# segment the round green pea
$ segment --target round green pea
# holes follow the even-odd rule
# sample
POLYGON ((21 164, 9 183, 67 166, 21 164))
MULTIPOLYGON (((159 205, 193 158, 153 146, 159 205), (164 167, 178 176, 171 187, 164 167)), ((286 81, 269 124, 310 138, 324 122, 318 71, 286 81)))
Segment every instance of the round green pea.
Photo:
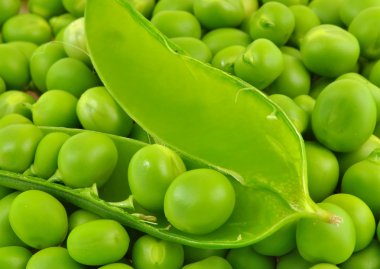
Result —
POLYGON ((47 19, 51 18, 51 17, 59 15, 64 13, 65 9, 62 3, 62 0, 29 0, 27 4, 28 9, 30 13, 33 13, 41 16, 47 19))
POLYGON ((225 223, 232 213, 235 205, 235 191, 232 185, 226 176, 215 170, 205 168, 201 169, 190 170, 183 173, 176 177, 167 190, 164 200, 164 212, 167 219, 175 228, 186 233, 199 235, 209 233, 214 231, 225 223))
POLYGON ((193 4, 194 0, 180 0, 182 1, 174 0, 159 0, 155 5, 153 11, 153 16, 157 14, 159 12, 167 10, 181 10, 186 11, 192 13, 193 11, 193 4))
POLYGON ((310 266, 310 269, 338 269, 340 268, 335 265, 330 263, 320 263, 315 265, 314 264, 311 268, 310 266))
POLYGON ((0 247, 0 268, 9 269, 25 269, 25 267, 28 261, 32 255, 31 251, 23 247, 19 246, 7 246, 5 247, 0 247))
POLYGON ((227 253, 226 260, 229 262, 233 269, 248 269, 246 268, 274 269, 275 267, 275 261, 274 257, 263 255, 256 252, 250 247, 242 247, 240 248, 236 248, 229 250, 228 255, 227 253))
POLYGON ((227 253, 227 249, 216 249, 204 248, 194 247, 186 245, 183 245, 184 253, 184 260, 185 264, 193 263, 204 259, 212 256, 216 256, 225 257, 227 253))
POLYGON ((380 266, 380 245, 377 239, 374 239, 369 246, 362 250, 357 252, 353 253, 350 258, 343 263, 338 266, 342 269, 359 269, 357 268, 366 269, 372 269, 379 268, 380 266))
POLYGON ((64 7, 68 12, 76 17, 83 17, 87 0, 62 0, 62 3, 64 7))
POLYGON ((245 47, 240 45, 233 45, 222 49, 215 54, 212 59, 211 64, 215 67, 228 73, 233 74, 234 74, 234 66, 235 62, 241 54, 245 52, 245 47))
POLYGON ((29 190, 21 193, 13 200, 9 212, 9 218, 10 224, 13 230, 18 237, 29 246, 38 249, 59 245, 63 242, 66 236, 68 227, 68 221, 66 211, 61 202, 51 195, 45 192, 37 190, 29 190))
POLYGON ((62 15, 52 17, 49 21, 50 26, 51 25, 54 35, 57 35, 71 23, 77 19, 76 17, 69 13, 63 13, 65 14, 60 14, 62 15))
POLYGON ((0 16, 0 26, 7 20, 12 17, 19 13, 21 6, 22 3, 21 0, 0 0, 0 11, 1 9, 0 16))
POLYGON ((308 5, 311 10, 318 16, 321 23, 322 24, 329 24, 336 25, 342 27, 344 26, 344 24, 340 17, 340 14, 339 14, 341 7, 345 4, 345 0, 312 0, 308 5))
POLYGON ((12 41, 7 43, 15 47, 21 51, 28 60, 29 61, 34 52, 38 47, 36 44, 28 41, 12 41))
MULTIPOLYGON (((151 17, 154 7, 155 9, 156 1, 154 0, 131 0, 132 5, 141 13, 144 17, 149 18, 151 17)), ((160 2, 162 2, 161 0, 160 2)))
POLYGON ((197 262, 185 265, 182 269, 207 269, 211 268, 226 269, 233 269, 233 268, 229 262, 224 258, 217 256, 212 256, 199 261, 197 261, 197 262))
POLYGON ((376 85, 378 87, 380 87, 380 60, 377 60, 374 64, 369 74, 369 81, 376 85))
POLYGON ((49 41, 52 40, 52 31, 48 22, 42 17, 38 15, 30 13, 23 13, 12 17, 5 22, 2 29, 2 35, 5 41, 9 42, 12 41, 28 41, 40 45, 49 41))
POLYGON ((31 113, 29 106, 35 103, 36 100, 30 95, 25 92, 16 90, 8 90, 0 95, 0 117, 3 117, 9 114, 19 114, 27 118, 31 118, 31 113))
POLYGON ((175 178, 185 172, 186 168, 180 156, 172 150, 164 146, 157 144, 147 145, 136 152, 131 159, 128 168, 128 182, 134 199, 146 209, 156 212, 162 211, 164 207, 164 197, 169 186, 175 178), (148 190, 154 190, 154 192, 146 191, 148 190))
POLYGON ((344 0, 341 5, 339 10, 339 14, 341 19, 347 27, 348 26, 349 26, 353 19, 362 11, 368 8, 376 6, 380 6, 380 0, 363 0, 359 1, 355 0, 344 0))
POLYGON ((60 176, 64 184, 73 188, 90 187, 95 183, 97 187, 101 187, 110 177, 116 165, 118 158, 118 152, 113 140, 103 133, 92 132, 86 131, 72 136, 64 142, 60 150, 58 156, 58 168, 60 176))
POLYGON ((95 220, 100 219, 100 216, 96 214, 83 209, 77 209, 69 215, 68 221, 69 225, 69 231, 73 230, 76 227, 82 224, 95 220))
POLYGON ((4 116, 0 118, 0 129, 6 126, 14 124, 32 124, 31 120, 30 120, 26 117, 20 114, 14 113, 9 113, 11 114, 4 115, 4 116))
POLYGON ((113 263, 111 264, 105 265, 101 267, 97 268, 100 269, 134 269, 134 268, 126 264, 122 263, 113 263))
POLYGON ((66 248, 58 246, 48 247, 40 250, 32 255, 27 264, 25 269, 52 269, 50 268, 59 269, 83 269, 87 267, 77 262, 72 258, 70 256, 66 248))
POLYGON ((289 253, 280 257, 279 258, 276 265, 276 269, 296 269, 294 268, 301 269, 308 269, 314 264, 306 260, 301 256, 296 248, 289 253))
POLYGON ((210 49, 202 40, 192 37, 174 37, 176 38, 171 38, 171 42, 172 41, 187 53, 191 57, 200 61, 206 63, 210 62, 212 57, 212 53, 210 49))
POLYGON ((71 257, 78 262, 85 265, 99 266, 119 261, 126 253, 128 249, 130 240, 127 232, 123 226, 114 220, 106 219, 99 219, 82 224, 74 228, 69 234, 67 240, 67 249, 71 257))

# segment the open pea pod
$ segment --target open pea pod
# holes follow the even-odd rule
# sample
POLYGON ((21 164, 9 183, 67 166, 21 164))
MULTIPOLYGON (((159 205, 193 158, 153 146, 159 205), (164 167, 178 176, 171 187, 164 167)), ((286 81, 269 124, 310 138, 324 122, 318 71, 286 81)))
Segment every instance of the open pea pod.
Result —
POLYGON ((229 175, 237 195, 235 208, 231 217, 221 228, 207 235, 189 235, 181 232, 172 227, 167 227, 164 238, 173 238, 182 243, 201 246, 216 247, 237 247, 251 244, 263 238, 287 223, 298 218, 308 216, 318 216, 322 218, 329 218, 328 214, 317 207, 308 196, 306 181, 305 158, 303 140, 283 111, 262 93, 243 81, 185 55, 131 6, 127 0, 88 0, 85 16, 85 23, 89 52, 95 68, 103 82, 114 98, 129 115, 158 142, 172 148, 184 156, 229 175))

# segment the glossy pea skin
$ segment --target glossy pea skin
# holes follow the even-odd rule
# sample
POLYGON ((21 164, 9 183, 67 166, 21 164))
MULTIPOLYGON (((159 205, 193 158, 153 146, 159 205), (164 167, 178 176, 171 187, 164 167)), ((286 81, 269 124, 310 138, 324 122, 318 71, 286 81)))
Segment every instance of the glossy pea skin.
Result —
POLYGON ((344 262, 352 255, 355 247, 355 228, 352 220, 349 214, 337 205, 325 202, 317 204, 323 209, 335 214, 338 218, 339 224, 330 223, 324 220, 313 218, 306 218, 300 219, 297 225, 296 236, 297 247, 300 254, 304 259, 314 263, 321 263, 323 262, 337 264, 344 262))
POLYGON ((61 132, 52 132, 45 135, 40 141, 36 149, 33 163, 30 170, 31 174, 44 179, 47 179, 53 175, 56 171, 58 167, 57 162, 58 154, 61 147, 66 140, 70 137, 68 134, 61 132))
POLYGON ((29 260, 27 264, 25 269, 52 269, 50 268, 59 269, 83 269, 86 267, 80 264, 71 258, 66 248, 58 246, 56 247, 51 247, 45 248, 33 254, 29 260))
POLYGON ((212 256, 210 257, 209 257, 197 262, 185 265, 182 269, 207 269, 211 268, 226 269, 233 269, 233 268, 226 259, 223 258, 218 256, 212 256))
POLYGON ((27 106, 26 104, 30 105, 34 103, 35 103, 36 100, 30 95, 22 91, 12 90, 8 90, 0 95, 0 118, 1 118, 9 114, 19 114, 29 119, 31 119, 31 114, 30 110, 27 106))
POLYGON ((346 2, 343 0, 312 0, 308 5, 313 12, 319 17, 321 24, 331 24, 336 25, 341 27, 345 25, 344 24, 340 17, 340 16, 339 12, 341 7, 346 2))
POLYGON ((132 5, 141 13, 144 17, 149 18, 151 17, 153 10, 155 6, 156 2, 155 0, 131 0, 132 5))
POLYGON ((278 46, 282 46, 287 42, 291 35, 295 27, 295 19, 293 14, 289 8, 283 4, 278 2, 267 2, 259 8, 256 12, 252 14, 249 24, 249 32, 253 40, 264 38, 268 39, 278 46))
POLYGON ((47 19, 51 18, 51 17, 59 15, 64 13, 65 11, 64 7, 62 3, 62 0, 29 0, 27 4, 27 7, 30 13, 33 13, 41 16, 47 19))
POLYGON ((354 253, 350 258, 343 263, 338 266, 342 269, 375 269, 380 267, 380 257, 379 253, 380 249, 380 245, 377 239, 374 239, 369 246, 362 250, 354 253))
POLYGON ((154 6, 153 12, 153 16, 157 14, 159 12, 166 10, 180 10, 187 11, 191 13, 193 12, 193 4, 194 0, 179 0, 181 1, 175 0, 159 0, 154 6))
POLYGON ((134 199, 146 209, 156 212, 162 211, 164 207, 164 199, 166 191, 175 178, 185 172, 186 168, 180 156, 172 150, 162 145, 156 144, 152 144, 144 147, 137 151, 132 157, 128 166, 128 182, 134 199), (154 192, 148 191, 150 190, 154 190, 154 192))
POLYGON ((31 251, 23 247, 19 246, 7 246, 5 247, 0 247, 0 268, 13 269, 25 269, 25 267, 28 261, 32 255, 31 251))
POLYGON ((310 197, 316 202, 320 202, 334 192, 338 185, 339 177, 339 164, 337 158, 332 151, 328 149, 319 143, 315 141, 305 141, 305 148, 307 164, 308 188, 310 197))
POLYGON ((57 42, 48 42, 38 47, 34 52, 31 57, 30 62, 30 72, 32 80, 35 86, 42 92, 46 92, 46 76, 47 72, 51 65, 60 59, 67 57, 62 44, 57 42))
POLYGON ((235 45, 239 45, 245 47, 249 45, 252 41, 251 37, 245 32, 239 29, 235 28, 218 28, 208 32, 202 37, 202 41, 209 47, 213 55, 214 55, 221 50, 227 47, 235 45))
POLYGON ((40 45, 49 41, 52 39, 52 32, 50 26, 46 20, 42 17, 38 15, 30 13, 25 13, 23 14, 19 14, 7 20, 4 24, 2 30, 2 35, 5 41, 9 42, 12 41, 28 41, 40 45))
POLYGON ((369 90, 366 85, 358 81, 350 79, 342 79, 330 83, 320 94, 316 100, 316 104, 312 113, 312 129, 317 140, 331 150, 339 152, 347 152, 355 150, 361 146, 370 136, 373 132, 377 121, 376 116, 377 115, 376 104, 369 90))
POLYGON ((346 211, 350 216, 352 220, 355 227, 356 235, 355 252, 363 249, 369 245, 372 241, 374 237, 376 229, 376 225, 375 218, 371 210, 366 203, 359 198, 353 195, 344 193, 338 193, 330 196, 325 199, 324 198, 324 202, 336 204, 346 211))
POLYGON ((229 262, 233 269, 254 269, 258 268, 263 269, 275 269, 275 259, 272 257, 260 254, 256 252, 250 247, 240 247, 242 248, 230 249, 225 259, 229 262))
POLYGON ((22 173, 32 164, 36 148, 43 135, 41 131, 35 126, 31 124, 13 124, 0 129, 0 169, 14 172, 18 173, 22 173))
POLYGON ((152 17, 151 22, 153 25, 169 38, 176 37, 185 37, 183 36, 198 38, 198 40, 201 36, 201 26, 199 22, 195 16, 191 13, 186 11, 178 10, 169 10, 163 11, 158 13, 152 17))
POLYGON ((101 267, 97 268, 100 269, 134 269, 134 268, 126 264, 120 263, 113 263, 111 264, 105 265, 101 267))
POLYGON ((153 237, 149 235, 145 235, 139 238, 138 238, 133 247, 132 252, 132 262, 135 269, 181 269, 184 261, 184 253, 183 248, 181 244, 171 242, 164 240, 160 240, 153 237))
POLYGON ((264 0, 261 2, 265 3, 273 1, 279 2, 287 6, 300 5, 306 5, 308 2, 308 0, 264 0))
POLYGON ((8 19, 14 16, 18 13, 19 13, 21 6, 21 0, 1 0, 0 3, 0 11, 1 9, 0 18, 0 26, 8 19))
POLYGON ((0 44, 0 59, 1 57, 0 66, 0 77, 4 80, 5 84, 7 90, 20 90, 26 87, 30 80, 29 69, 28 64, 28 60, 22 52, 14 46, 10 44, 4 43, 6 44, 0 44))
POLYGON ((52 64, 47 72, 46 77, 46 86, 47 90, 58 89, 67 91, 72 94, 76 97, 79 98, 82 93, 88 89, 99 85, 100 83, 99 79, 96 75, 86 64, 81 61, 77 59, 71 58, 62 58, 52 64))
POLYGON ((308 269, 314 264, 304 259, 299 253, 297 249, 294 249, 289 253, 280 257, 279 258, 276 265, 276 269, 296 269, 294 268, 301 269, 308 269))
POLYGON ((225 257, 227 253, 227 249, 218 249, 202 248, 183 245, 184 255, 184 263, 187 264, 196 262, 212 256, 216 256, 225 257))
POLYGON ((349 26, 353 19, 363 10, 370 7, 376 6, 380 6, 380 1, 378 0, 363 0, 359 1, 353 0, 345 0, 341 6, 339 12, 340 17, 346 26, 349 26))
POLYGON ((261 90, 265 88, 277 78, 284 70, 284 61, 283 56, 279 48, 272 42, 266 39, 257 39, 247 46, 245 52, 240 55, 235 62, 234 69, 234 73, 240 78, 246 81, 255 87, 261 90))
POLYGON ((358 60, 360 52, 360 46, 358 40, 349 32, 337 26, 324 24, 314 27, 309 31, 306 34, 300 44, 300 49, 303 61, 306 67, 311 71, 319 75, 329 77, 335 77, 351 71, 355 66, 358 60))
POLYGON ((210 62, 212 57, 212 53, 210 49, 202 40, 192 37, 174 37, 176 38, 171 38, 171 42, 172 41, 187 53, 191 57, 200 61, 206 63, 210 62))
POLYGON ((130 240, 127 232, 123 226, 114 220, 106 219, 100 219, 85 223, 74 228, 69 234, 67 240, 67 249, 71 257, 78 262, 87 265, 98 266, 116 262, 122 258, 126 253, 128 249, 130 240))
POLYGON ((9 210, 11 205, 14 200, 20 193, 21 192, 17 191, 9 194, 4 197, 0 200, 0 234, 2 235, 0 238, 0 247, 15 246, 25 246, 27 245, 23 242, 21 240, 15 233, 12 228, 9 221, 9 210))
POLYGON ((240 55, 245 51, 245 47, 240 45, 232 45, 234 46, 229 46, 218 51, 213 57, 211 62, 212 66, 231 74, 234 74, 234 66, 235 62, 240 55))
POLYGON ((173 226, 179 230, 187 233, 200 235, 209 233, 215 230, 225 223, 232 213, 235 205, 235 191, 228 179, 222 174, 213 169, 196 169, 187 171, 176 177, 167 190, 164 200, 164 212, 167 219, 173 226), (223 208, 223 210, 218 209, 223 208))
POLYGON ((212 1, 206 0, 194 0, 193 5, 193 11, 195 15, 200 22, 205 28, 209 29, 213 29, 227 27, 235 27, 241 24, 245 16, 245 11, 241 1, 231 0, 212 1))
POLYGON ((128 136, 132 128, 133 120, 121 108, 111 96, 104 86, 97 86, 99 87, 94 87, 87 90, 81 95, 76 106, 76 113, 83 128, 91 130, 123 136, 128 136))
POLYGON ((78 209, 76 210, 70 214, 68 219, 69 231, 73 230, 76 227, 80 225, 91 221, 96 220, 101 218, 100 216, 96 214, 83 209, 78 209))
POLYGON ((23 53, 29 62, 30 61, 31 56, 38 47, 36 44, 28 41, 12 41, 7 43, 13 46, 23 53))
POLYGON ((309 268, 311 269, 338 269, 340 268, 336 266, 336 265, 328 263, 320 263, 315 265, 311 267, 309 268))
POLYGON ((65 8, 68 12, 76 17, 83 17, 86 3, 86 0, 62 0, 62 3, 65 8))
POLYGON ((62 30, 66 27, 72 22, 76 20, 76 17, 69 13, 65 13, 58 16, 55 16, 49 19, 49 24, 51 25, 54 35, 57 36, 60 32, 62 30))
POLYGON ((58 169, 62 180, 64 184, 73 188, 89 187, 95 184, 100 187, 109 179, 116 165, 118 158, 118 152, 116 147, 111 138, 102 133, 88 132, 84 132, 71 136, 62 146, 58 155, 58 169))
POLYGON ((17 236, 30 247, 40 249, 61 244, 64 240, 66 236, 68 227, 68 221, 66 211, 61 202, 51 195, 42 191, 36 190, 29 190, 21 193, 13 200, 9 212, 9 220, 12 228, 17 236))
POLYGON ((75 96, 68 92, 63 90, 49 90, 41 95, 37 101, 32 105, 32 117, 34 125, 43 126, 68 127, 74 128, 79 126, 79 122, 76 111, 78 100, 75 96))

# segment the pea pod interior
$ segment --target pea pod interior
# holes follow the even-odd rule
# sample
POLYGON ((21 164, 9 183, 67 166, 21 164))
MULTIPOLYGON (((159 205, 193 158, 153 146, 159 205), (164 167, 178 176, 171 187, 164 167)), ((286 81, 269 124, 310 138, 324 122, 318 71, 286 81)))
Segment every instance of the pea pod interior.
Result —
POLYGON ((236 206, 232 215, 225 225, 214 232, 200 236, 189 236, 168 225, 164 232, 158 225, 155 229, 169 238, 186 244, 213 247, 236 247, 252 244, 294 219, 304 216, 326 216, 325 212, 321 210, 312 202, 307 193, 304 148, 302 138, 281 109, 267 98, 264 94, 245 82, 185 55, 140 14, 125 0, 88 0, 86 10, 85 21, 89 52, 95 68, 101 79, 111 94, 124 110, 157 141, 177 151, 186 159, 192 160, 199 165, 213 168, 222 172, 229 176, 237 194, 236 206))

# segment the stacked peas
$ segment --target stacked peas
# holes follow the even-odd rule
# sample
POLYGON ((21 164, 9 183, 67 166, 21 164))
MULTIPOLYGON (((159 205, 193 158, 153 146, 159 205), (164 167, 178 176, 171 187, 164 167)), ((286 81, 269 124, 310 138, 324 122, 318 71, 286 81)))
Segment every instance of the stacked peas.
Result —
MULTIPOLYGON (((152 23, 190 56, 243 79, 264 92, 285 111, 305 140, 310 197, 323 208, 335 213, 345 221, 338 226, 306 219, 290 224, 264 240, 249 247, 221 251, 196 249, 167 242, 160 242, 146 234, 134 243, 137 250, 132 253, 132 263, 135 268, 150 268, 144 258, 144 244, 152 244, 176 254, 166 256, 160 268, 181 268, 185 260, 185 268, 349 268, 378 268, 380 263, 379 248, 375 222, 379 220, 380 204, 377 198, 378 172, 378 126, 380 99, 379 48, 376 38, 379 23, 380 1, 301 1, 219 1, 191 0, 184 1, 162 0, 157 2, 147 0, 132 2, 152 23), (202 262, 190 264, 202 258, 202 262), (373 265, 367 264, 369 258, 373 265)), ((0 8, 0 23, 3 43, 0 47, 0 115, 3 122, 32 122, 37 125, 50 126, 77 127, 147 140, 147 136, 114 102, 94 72, 86 50, 83 20, 85 1, 36 1, 28 1, 28 14, 18 15, 21 1, 13 1, 11 5, 0 8), (25 90, 31 90, 41 96, 36 100, 25 90), (33 31, 28 29, 32 24, 33 31)), ((19 208, 12 203, 10 218, 12 229, 17 231, 19 208)), ((124 234, 123 244, 116 244, 123 256, 127 253, 129 238, 124 234)), ((61 252, 74 264, 82 260, 61 252)), ((29 259, 30 253, 17 249, 17 253, 29 259)), ((20 199, 37 193, 24 192, 20 199)), ((108 265, 103 268, 120 268, 115 265, 108 265)), ((24 234, 16 235, 25 241, 24 234)), ((138 191, 132 189, 138 200, 138 191)), ((55 257, 53 251, 46 256, 55 257)), ((144 204, 144 196, 139 202, 144 204)), ((83 241, 80 233, 78 241, 83 241)), ((28 243, 33 248, 40 247, 28 243)))

